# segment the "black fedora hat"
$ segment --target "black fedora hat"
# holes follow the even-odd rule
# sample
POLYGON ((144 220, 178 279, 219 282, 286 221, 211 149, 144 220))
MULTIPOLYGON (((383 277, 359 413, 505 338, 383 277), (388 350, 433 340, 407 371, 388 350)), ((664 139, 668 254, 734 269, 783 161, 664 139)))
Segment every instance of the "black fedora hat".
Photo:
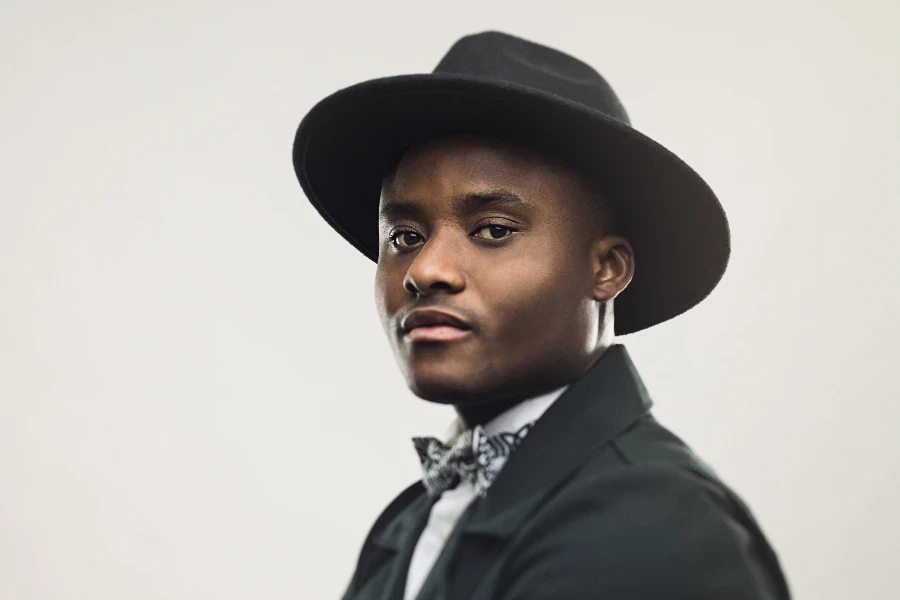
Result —
POLYGON ((426 139, 460 133, 485 135, 524 145, 566 161, 595 179, 617 206, 622 232, 635 251, 635 278, 615 302, 615 334, 623 335, 641 330, 680 315, 703 300, 721 280, 730 255, 730 234, 726 216, 714 193, 694 170, 658 143, 632 128, 625 109, 608 83, 589 65, 560 51, 494 30, 460 38, 431 73, 376 78, 339 90, 320 101, 301 119, 292 148, 294 169, 305 194, 323 218, 350 243, 373 261, 378 259, 378 207, 382 179, 405 149, 426 139))

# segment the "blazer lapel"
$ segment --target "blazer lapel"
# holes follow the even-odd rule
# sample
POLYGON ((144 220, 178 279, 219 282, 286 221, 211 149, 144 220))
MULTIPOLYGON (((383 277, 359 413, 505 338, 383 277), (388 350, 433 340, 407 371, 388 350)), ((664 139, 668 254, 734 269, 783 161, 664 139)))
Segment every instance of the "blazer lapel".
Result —
POLYGON ((462 517, 425 582, 417 600, 434 600, 446 598, 469 598, 491 564, 498 551, 528 517, 586 460, 600 447, 614 438, 651 410, 652 402, 624 346, 611 346, 586 374, 567 388, 534 425, 516 451, 510 456, 485 497, 472 502, 462 517))
POLYGON ((413 551, 419 536, 426 525, 430 509, 436 500, 428 497, 420 480, 411 485, 388 506, 373 526, 362 548, 354 575, 343 599, 402 600, 405 589, 407 571, 413 551), (368 580, 376 576, 380 582, 376 585, 367 586, 368 580), (380 573, 379 569, 385 569, 385 573, 380 573))

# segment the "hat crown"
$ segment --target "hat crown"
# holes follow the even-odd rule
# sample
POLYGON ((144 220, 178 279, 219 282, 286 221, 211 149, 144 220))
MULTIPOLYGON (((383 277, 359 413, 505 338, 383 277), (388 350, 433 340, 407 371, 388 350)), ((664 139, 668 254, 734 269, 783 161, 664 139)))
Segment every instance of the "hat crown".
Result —
POLYGON ((498 31, 488 31, 463 37, 454 44, 438 64, 433 73, 455 74, 489 78, 537 90, 580 103, 626 124, 631 123, 622 103, 606 80, 591 66, 576 58, 558 50, 498 31))

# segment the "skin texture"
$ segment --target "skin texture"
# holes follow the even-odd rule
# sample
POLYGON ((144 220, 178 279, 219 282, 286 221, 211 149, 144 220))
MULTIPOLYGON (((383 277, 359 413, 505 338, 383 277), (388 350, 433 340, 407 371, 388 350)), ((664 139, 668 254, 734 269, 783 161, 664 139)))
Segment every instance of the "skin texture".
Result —
POLYGON ((383 184, 379 207, 379 249, 375 293, 380 319, 410 390, 424 400, 453 405, 467 427, 485 423, 514 404, 577 380, 613 342, 613 300, 630 282, 634 272, 634 253, 626 238, 616 234, 615 211, 596 184, 571 167, 528 148, 484 137, 453 136, 431 140, 409 148, 383 184), (447 310, 466 319, 472 328, 462 339, 448 342, 411 342, 399 327, 409 310, 426 307, 447 310), (520 199, 522 204, 483 201, 461 205, 457 199, 472 194, 496 193, 520 199))

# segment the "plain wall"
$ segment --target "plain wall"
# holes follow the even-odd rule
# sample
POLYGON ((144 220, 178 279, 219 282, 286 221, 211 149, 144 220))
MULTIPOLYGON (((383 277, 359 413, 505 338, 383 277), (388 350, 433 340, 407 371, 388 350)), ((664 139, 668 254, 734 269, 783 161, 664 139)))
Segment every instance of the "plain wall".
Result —
POLYGON ((900 143, 900 9, 895 1, 621 2, 143 2, 3 2, 0 29, 0 599, 337 598, 352 572, 363 537, 382 508, 420 473, 410 436, 443 433, 453 410, 421 402, 405 389, 372 303, 374 266, 321 221, 295 181, 289 154, 300 117, 322 96, 367 78, 430 71, 459 36, 488 29, 504 30, 572 53, 597 68, 619 93, 636 126, 694 166, 717 193, 730 217, 734 251, 725 279, 707 300, 681 318, 623 338, 655 400, 657 417, 690 443, 749 504, 776 548, 797 599, 896 598, 900 588, 898 407, 897 180, 900 143))

